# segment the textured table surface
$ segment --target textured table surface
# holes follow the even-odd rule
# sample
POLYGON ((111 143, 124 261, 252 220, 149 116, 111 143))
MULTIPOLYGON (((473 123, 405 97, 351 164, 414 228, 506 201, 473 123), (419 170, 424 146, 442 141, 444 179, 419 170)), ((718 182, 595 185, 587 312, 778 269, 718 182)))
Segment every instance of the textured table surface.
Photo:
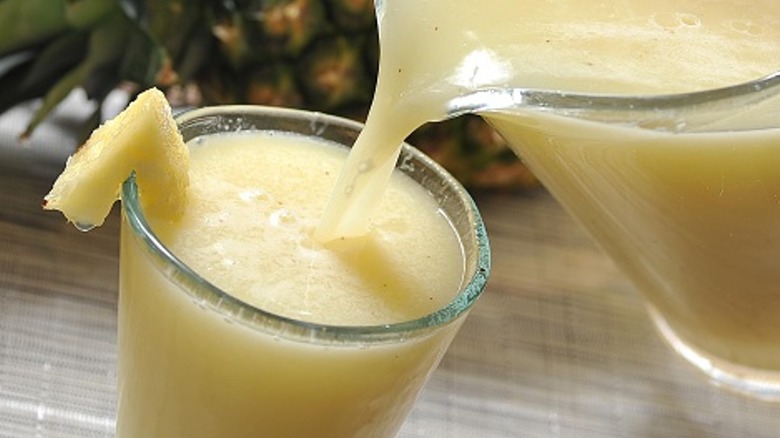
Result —
MULTIPOLYGON (((530 194, 476 194, 487 225, 493 250, 494 269, 488 288, 425 390, 401 432, 402 437, 780 437, 780 404, 760 402, 714 387, 663 343, 650 323, 638 294, 575 222, 544 191, 530 194)), ((74 144, 67 134, 80 116, 79 105, 72 105, 21 146, 14 140, 30 113, 24 107, 0 117, 0 437, 113 437, 116 351, 115 343, 118 224, 116 210, 104 227, 85 234, 67 225, 59 214, 41 212, 40 203, 74 144)))

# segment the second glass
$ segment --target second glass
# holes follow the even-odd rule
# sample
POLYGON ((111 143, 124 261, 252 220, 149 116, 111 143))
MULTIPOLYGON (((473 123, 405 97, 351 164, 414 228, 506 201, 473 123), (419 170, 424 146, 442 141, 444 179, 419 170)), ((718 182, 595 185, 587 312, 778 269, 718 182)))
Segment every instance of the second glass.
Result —
POLYGON ((716 383, 762 399, 780 400, 780 246, 780 173, 776 165, 780 148, 780 73, 753 82, 721 89, 678 95, 629 97, 568 94, 527 90, 492 90, 465 97, 457 111, 481 112, 505 137, 556 198, 585 226, 643 293, 660 332, 680 354, 711 377, 716 383), (498 105, 491 108, 491 100, 498 95, 498 105))

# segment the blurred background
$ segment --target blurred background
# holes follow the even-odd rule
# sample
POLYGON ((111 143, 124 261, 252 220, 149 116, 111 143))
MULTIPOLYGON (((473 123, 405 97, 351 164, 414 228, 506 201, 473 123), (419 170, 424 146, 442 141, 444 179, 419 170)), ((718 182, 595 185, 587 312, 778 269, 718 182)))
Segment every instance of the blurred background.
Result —
MULTIPOLYGON (((325 112, 363 121, 373 95, 379 57, 378 39, 373 0, 0 0, 0 115, 20 104, 32 102, 32 115, 18 127, 19 137, 28 138, 76 91, 83 102, 78 113, 70 116, 68 133, 74 144, 81 144, 93 129, 124 106, 121 98, 110 100, 121 89, 129 97, 153 85, 166 91, 174 107, 240 103, 292 107, 325 112)), ((536 187, 536 180, 483 120, 474 116, 423 126, 408 140, 432 156, 469 188, 509 190, 536 187)))

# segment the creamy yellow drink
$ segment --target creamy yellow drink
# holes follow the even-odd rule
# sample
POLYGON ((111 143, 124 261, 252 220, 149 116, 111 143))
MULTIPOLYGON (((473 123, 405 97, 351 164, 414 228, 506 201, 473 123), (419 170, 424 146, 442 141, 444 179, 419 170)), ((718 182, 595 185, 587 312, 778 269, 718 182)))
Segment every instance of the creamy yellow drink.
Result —
POLYGON ((161 237, 164 244, 186 264, 214 284, 239 299, 269 312, 314 323, 357 326, 396 323, 420 318, 446 305, 459 290, 464 280, 464 260, 458 237, 449 220, 429 193, 407 176, 397 172, 382 198, 379 210, 373 215, 369 232, 356 241, 321 243, 311 238, 325 203, 348 152, 347 148, 306 137, 281 134, 250 133, 214 135, 191 140, 189 207, 172 228, 164 222, 152 222, 152 227, 161 237))
POLYGON ((775 224, 780 223, 780 175, 775 164, 780 153, 780 99, 777 91, 755 92, 770 82, 740 90, 737 94, 756 97, 692 106, 698 98, 662 100, 657 110, 652 102, 620 100, 620 96, 656 96, 709 90, 754 81, 780 70, 780 1, 689 0, 685 1, 627 0, 596 2, 573 0, 482 1, 458 0, 393 0, 380 3, 381 62, 378 86, 367 126, 352 155, 353 167, 371 170, 344 174, 341 183, 330 204, 332 214, 319 231, 324 236, 347 235, 346 229, 360 229, 361 215, 341 215, 343 210, 360 212, 374 198, 369 187, 391 168, 394 146, 418 125, 464 111, 477 112, 494 124, 558 199, 575 214, 633 279, 648 299, 666 334, 704 358, 699 364, 714 375, 750 379, 752 371, 725 369, 729 364, 780 372, 780 264, 780 246, 775 224), (507 93, 519 89, 615 96, 612 100, 555 98, 531 91, 507 93), (352 187, 366 185, 364 193, 352 187))
POLYGON ((509 139, 550 190, 573 212, 638 285, 654 308, 677 335, 693 346, 717 357, 737 364, 770 370, 780 370, 780 291, 777 286, 780 274, 780 232, 775 225, 780 221, 780 175, 775 166, 780 147, 780 131, 776 129, 736 133, 688 134, 661 132, 625 127, 606 127, 602 124, 554 117, 544 121, 543 129, 518 124, 517 115, 490 117, 497 128, 509 139))

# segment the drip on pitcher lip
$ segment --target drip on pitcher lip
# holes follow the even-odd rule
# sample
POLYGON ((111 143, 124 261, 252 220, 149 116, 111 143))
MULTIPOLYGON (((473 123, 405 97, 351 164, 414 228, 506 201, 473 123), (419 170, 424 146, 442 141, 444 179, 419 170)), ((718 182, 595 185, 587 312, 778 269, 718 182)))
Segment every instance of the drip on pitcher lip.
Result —
POLYGON ((96 225, 87 223, 77 222, 73 222, 73 224, 75 228, 82 232, 86 232, 90 231, 95 228, 96 228, 96 225))

